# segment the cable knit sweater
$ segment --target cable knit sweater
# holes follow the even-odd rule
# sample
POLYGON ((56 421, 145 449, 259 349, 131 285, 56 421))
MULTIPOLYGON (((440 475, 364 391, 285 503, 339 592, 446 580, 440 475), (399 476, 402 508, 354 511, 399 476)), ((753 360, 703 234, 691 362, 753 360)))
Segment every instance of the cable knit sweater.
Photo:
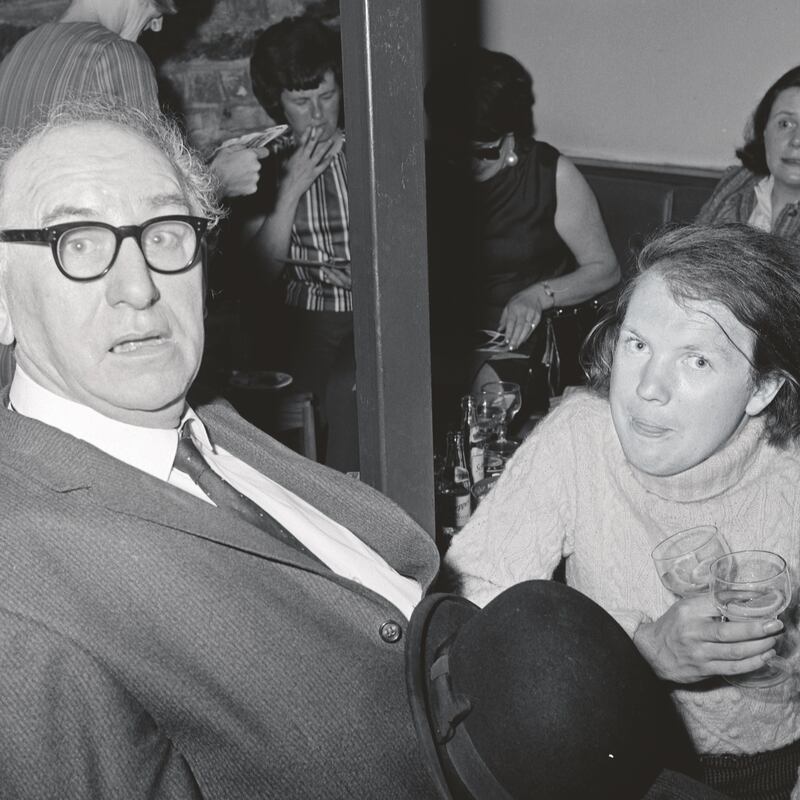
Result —
MULTIPOLYGON (((608 402, 583 390, 568 398, 535 429, 465 528, 454 538, 445 563, 458 576, 460 592, 481 606, 509 585, 528 579, 550 577, 562 556, 567 556, 566 581, 608 610, 632 636, 639 623, 657 618, 677 599, 660 584, 650 553, 658 542, 679 530, 706 523, 716 524, 733 550, 755 548, 772 550, 786 557, 796 581, 800 549, 800 449, 779 450, 764 442, 760 420, 750 420, 735 440, 701 464, 676 476, 658 478, 638 472, 626 461, 613 426, 608 402)), ((800 738, 800 697, 793 681, 772 689, 745 690, 728 685, 720 678, 674 690, 673 696, 700 753, 751 753, 779 748, 800 738)))

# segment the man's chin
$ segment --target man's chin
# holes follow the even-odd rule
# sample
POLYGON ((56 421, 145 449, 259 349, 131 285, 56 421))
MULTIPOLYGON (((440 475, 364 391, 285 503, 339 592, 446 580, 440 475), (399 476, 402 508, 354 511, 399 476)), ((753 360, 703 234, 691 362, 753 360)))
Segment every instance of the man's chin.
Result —
POLYGON ((172 382, 154 376, 141 378, 138 383, 132 382, 115 387, 109 392, 102 391, 77 399, 105 416, 120 422, 141 427, 156 428, 173 428, 177 426, 186 406, 186 398, 190 384, 179 381, 172 382))

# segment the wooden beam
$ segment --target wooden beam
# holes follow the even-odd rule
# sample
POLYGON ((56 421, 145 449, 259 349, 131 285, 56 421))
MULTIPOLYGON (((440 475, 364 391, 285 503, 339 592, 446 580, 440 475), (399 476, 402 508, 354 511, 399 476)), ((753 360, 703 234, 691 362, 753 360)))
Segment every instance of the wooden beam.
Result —
POLYGON ((419 0, 347 0, 341 3, 341 17, 352 251, 361 477, 397 502, 430 533, 434 532, 429 325, 424 159, 422 26, 419 0))

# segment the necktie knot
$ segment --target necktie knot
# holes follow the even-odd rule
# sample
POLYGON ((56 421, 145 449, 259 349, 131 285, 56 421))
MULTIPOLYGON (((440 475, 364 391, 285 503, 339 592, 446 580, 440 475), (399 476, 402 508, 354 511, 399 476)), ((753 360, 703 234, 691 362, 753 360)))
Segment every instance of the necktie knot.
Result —
POLYGON ((177 449, 173 466, 188 475, 197 484, 202 488, 201 481, 203 475, 210 470, 210 466, 197 447, 191 437, 189 426, 189 421, 182 428, 179 436, 177 449))
POLYGON ((191 438, 190 421, 186 421, 181 430, 173 466, 190 477, 216 506, 232 511, 251 524, 320 563, 318 559, 291 533, 254 501, 242 493, 213 470, 191 438))

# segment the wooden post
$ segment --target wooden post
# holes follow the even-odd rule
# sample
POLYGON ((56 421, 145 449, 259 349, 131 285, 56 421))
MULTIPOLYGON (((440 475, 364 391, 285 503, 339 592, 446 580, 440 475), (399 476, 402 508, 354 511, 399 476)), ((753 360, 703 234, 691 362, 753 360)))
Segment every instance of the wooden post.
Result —
POLYGON ((421 10, 419 0, 342 0, 341 15, 354 302, 361 478, 394 500, 432 534, 434 525, 429 324, 423 114, 423 54, 421 10))

